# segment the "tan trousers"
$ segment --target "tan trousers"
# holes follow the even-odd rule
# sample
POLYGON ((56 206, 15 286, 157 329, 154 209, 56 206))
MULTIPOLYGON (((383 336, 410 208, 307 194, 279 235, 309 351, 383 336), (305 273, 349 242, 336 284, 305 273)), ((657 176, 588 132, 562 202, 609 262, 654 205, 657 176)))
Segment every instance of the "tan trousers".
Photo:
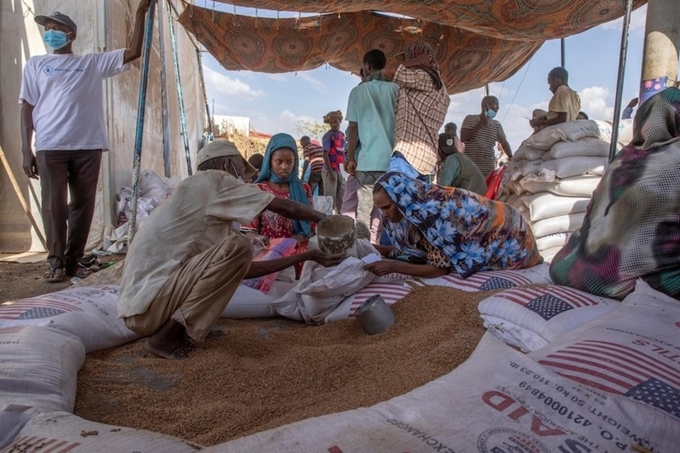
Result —
POLYGON ((252 260, 252 246, 244 236, 234 234, 207 250, 191 258, 171 275, 145 313, 125 318, 124 322, 129 329, 143 336, 152 335, 171 318, 185 326, 188 336, 197 343, 203 341, 217 321, 250 267, 252 260))

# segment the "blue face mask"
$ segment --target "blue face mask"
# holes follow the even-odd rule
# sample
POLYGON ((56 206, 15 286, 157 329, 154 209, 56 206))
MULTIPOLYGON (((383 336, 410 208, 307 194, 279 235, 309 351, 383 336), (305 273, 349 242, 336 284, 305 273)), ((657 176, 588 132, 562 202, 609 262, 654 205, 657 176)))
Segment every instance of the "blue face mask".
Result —
POLYGON ((489 109, 485 112, 485 115, 490 119, 491 119, 495 118, 496 114, 497 113, 493 110, 489 109))
POLYGON ((69 41, 67 37, 65 32, 57 30, 46 30, 43 36, 43 41, 50 47, 55 50, 61 49, 67 45, 69 41))

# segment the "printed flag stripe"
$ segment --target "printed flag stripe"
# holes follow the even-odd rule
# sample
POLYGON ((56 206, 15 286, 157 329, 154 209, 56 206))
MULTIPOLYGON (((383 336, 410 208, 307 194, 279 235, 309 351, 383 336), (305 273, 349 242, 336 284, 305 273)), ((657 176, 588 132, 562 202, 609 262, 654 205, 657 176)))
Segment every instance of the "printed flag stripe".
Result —
POLYGON ((19 448, 23 451, 29 452, 30 451, 48 453, 66 453, 81 445, 79 442, 71 442, 64 440, 57 442, 57 439, 40 438, 36 436, 24 436, 16 439, 0 453, 9 453, 19 448), (49 446, 52 446, 46 450, 45 448, 49 446))
POLYGON ((649 377, 644 373, 638 373, 638 371, 630 367, 624 366, 617 363, 612 363, 620 368, 620 369, 605 365, 600 362, 593 361, 575 357, 571 357, 567 355, 555 354, 551 354, 547 357, 554 360, 563 360, 593 367, 592 369, 609 371, 618 375, 637 384, 644 381, 649 377))
POLYGON ((599 389, 613 394, 623 394, 621 392, 597 382, 584 378, 580 376, 575 376, 562 372, 557 372, 556 370, 556 374, 557 374, 580 384, 591 387, 599 389))
POLYGON ((568 298, 565 300, 577 302, 577 301, 584 305, 597 305, 598 301, 579 292, 570 288, 559 286, 552 286, 551 288, 552 292, 563 295, 568 298))
POLYGON ((669 376, 671 376, 676 379, 680 379, 680 370, 648 355, 646 353, 616 343, 592 340, 586 340, 583 342, 590 346, 598 347, 603 349, 610 350, 619 353, 632 354, 638 357, 638 362, 644 362, 655 369, 660 368, 669 376))
POLYGON ((24 309, 28 309, 37 307, 52 308, 57 308, 66 311, 82 311, 82 309, 78 307, 71 304, 61 302, 29 301, 20 301, 22 302, 0 304, 0 313, 5 310, 24 309))
POLYGON ((590 298, 580 296, 577 294, 554 287, 544 289, 540 289, 529 287, 518 289, 509 289, 497 295, 497 297, 503 298, 519 304, 524 305, 535 298, 545 295, 550 295, 555 296, 575 307, 588 306, 592 306, 597 305, 597 301, 589 299, 590 298))
POLYGON ((497 278, 509 281, 516 286, 531 284, 531 280, 523 276, 506 271, 494 271, 490 272, 484 272, 475 274, 466 279, 454 274, 451 274, 441 277, 446 281, 462 287, 474 289, 478 289, 485 283, 493 278, 497 278))
MULTIPOLYGON (((608 364, 615 365, 619 366, 621 368, 631 372, 640 372, 639 374, 647 378, 655 373, 653 371, 643 366, 637 366, 633 367, 625 365, 623 361, 616 361, 609 358, 605 358, 600 355, 596 354, 590 354, 581 350, 576 351, 572 352, 565 349, 558 352, 564 354, 573 354, 579 357, 583 357, 595 359, 608 364), (640 373, 645 370, 644 374, 640 373)), ((547 357, 553 357, 559 354, 551 354, 547 357)))
POLYGON ((577 373, 581 375, 593 376, 612 383, 624 390, 616 390, 615 393, 622 394, 627 390, 634 386, 612 376, 606 375, 594 370, 587 368, 579 367, 574 365, 542 359, 537 362, 551 368, 555 368, 577 373))
POLYGON ((597 355, 600 361, 611 361, 616 360, 616 364, 626 363, 645 371, 646 371, 648 377, 656 376, 663 377, 672 382, 677 383, 677 373, 669 373, 661 371, 658 366, 654 365, 654 360, 644 360, 642 358, 649 358, 642 354, 635 354, 636 351, 632 350, 625 352, 616 351, 612 352, 589 348, 583 346, 575 347, 577 346, 568 348, 571 349, 589 352, 597 355), (640 356, 641 358, 635 358, 636 355, 640 356))
POLYGON ((544 291, 540 291, 534 288, 528 287, 520 289, 510 289, 502 292, 497 295, 497 297, 504 298, 511 301, 523 306, 527 303, 538 297, 548 294, 544 291))

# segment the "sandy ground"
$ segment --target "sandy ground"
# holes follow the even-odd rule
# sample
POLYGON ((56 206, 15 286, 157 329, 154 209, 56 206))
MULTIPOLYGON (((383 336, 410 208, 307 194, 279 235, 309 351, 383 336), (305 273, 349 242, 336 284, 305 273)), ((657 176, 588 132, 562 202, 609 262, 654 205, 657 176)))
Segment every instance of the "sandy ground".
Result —
MULTIPOLYGON (((31 264, 0 262, 0 303, 49 293, 59 291, 69 287, 72 285, 70 278, 65 278, 63 282, 59 283, 46 283, 43 278, 49 267, 46 262, 31 264)), ((111 261, 118 262, 124 259, 124 255, 113 255, 105 257, 100 257, 103 264, 111 261)))

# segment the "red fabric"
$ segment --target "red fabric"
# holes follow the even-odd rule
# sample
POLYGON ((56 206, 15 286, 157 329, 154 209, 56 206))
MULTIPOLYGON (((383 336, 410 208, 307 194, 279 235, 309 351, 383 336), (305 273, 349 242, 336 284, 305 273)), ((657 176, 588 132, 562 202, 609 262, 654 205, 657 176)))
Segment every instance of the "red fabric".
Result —
POLYGON ((485 197, 492 200, 496 200, 500 194, 500 188, 502 181, 504 172, 508 165, 503 165, 502 167, 498 168, 488 175, 486 182, 488 188, 485 197))

